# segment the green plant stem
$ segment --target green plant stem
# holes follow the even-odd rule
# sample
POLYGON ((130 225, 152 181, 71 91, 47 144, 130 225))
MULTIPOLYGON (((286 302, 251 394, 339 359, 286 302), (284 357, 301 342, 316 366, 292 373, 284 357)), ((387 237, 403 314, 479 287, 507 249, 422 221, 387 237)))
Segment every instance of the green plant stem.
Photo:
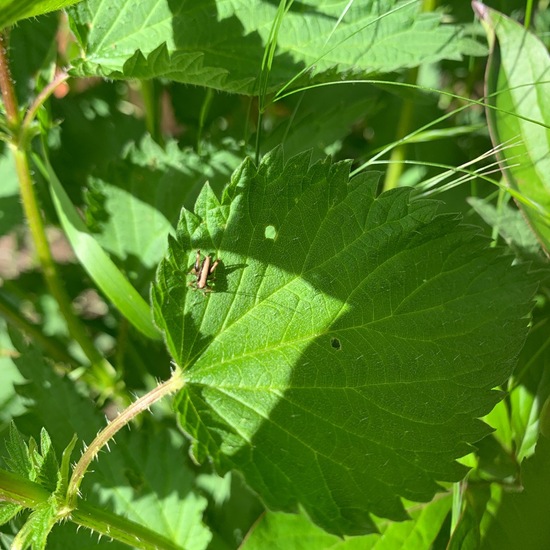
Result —
POLYGON ((437 0, 423 0, 422 9, 423 12, 429 12, 433 11, 437 8, 437 4, 438 4, 437 0))
POLYGON ((121 429, 125 426, 135 417, 143 411, 150 408, 153 404, 166 396, 179 390, 184 385, 184 381, 181 371, 178 369, 173 372, 171 377, 166 381, 156 387, 151 391, 138 399, 123 411, 100 432, 84 452, 73 470, 69 483, 67 493, 67 505, 71 508, 76 508, 76 503, 80 485, 85 474, 90 464, 96 457, 99 452, 116 434, 121 429))
MULTIPOLYGON (((144 550, 181 550, 181 547, 163 536, 139 524, 106 510, 95 507, 85 502, 80 502, 77 509, 71 510, 61 507, 57 512, 58 520, 67 519, 77 524, 124 543, 132 547, 144 550)), ((52 495, 39 484, 31 481, 19 475, 0 469, 0 501, 9 502, 26 508, 35 509, 50 499, 52 495)))
POLYGON ((2 292, 0 292, 0 315, 5 318, 9 324, 24 332, 35 343, 43 349, 51 357, 56 361, 67 363, 76 367, 77 366, 75 361, 60 344, 50 337, 46 337, 39 329, 38 327, 30 322, 5 299, 2 292))
POLYGON ((207 117, 210 111, 210 108, 214 97, 214 93, 212 88, 207 88, 204 100, 201 106, 199 117, 199 121, 197 135, 197 142, 196 149, 198 154, 201 154, 202 141, 202 137, 207 117))
POLYGON ((78 509, 74 510, 70 515, 70 520, 77 524, 129 545, 130 547, 137 548, 141 550, 182 550, 181 547, 163 536, 139 524, 127 519, 91 505, 85 502, 81 502, 78 509))
POLYGON ((17 127, 19 120, 17 102, 9 70, 9 66, 7 62, 7 37, 4 32, 0 32, 0 89, 8 123, 12 129, 17 127))
POLYGON ((525 17, 524 25, 525 29, 529 29, 531 25, 533 9, 533 0, 527 0, 526 2, 525 17))
MULTIPOLYGON (((402 143, 394 148, 391 153, 388 168, 386 172, 383 189, 388 190, 397 187, 398 182, 403 172, 404 162, 406 155, 407 143, 402 143)), ((396 141, 403 139, 409 133, 414 115, 414 102, 406 98, 403 103, 396 133, 396 141)), ((437 0, 424 0, 421 8, 423 12, 429 12, 434 11, 437 6, 437 0)), ((418 68, 413 68, 409 72, 407 83, 415 85, 418 77, 418 68)))
MULTIPOLYGON (((386 170, 383 189, 387 190, 395 188, 403 171, 404 165, 403 161, 406 157, 407 143, 402 143, 394 148, 391 153, 387 171, 386 170)), ((414 105, 412 101, 407 99, 403 103, 396 133, 396 141, 400 140, 408 134, 411 127, 411 123, 413 118, 413 111, 414 105)))
POLYGON ((38 484, 16 474, 0 469, 0 501, 6 501, 26 507, 32 508, 43 502, 47 501, 51 495, 48 491, 38 484))
MULTIPOLYGON (((12 138, 9 143, 14 159, 24 211, 45 281, 50 292, 56 301, 65 320, 71 337, 78 342, 91 364, 91 372, 97 383, 97 389, 104 394, 107 387, 109 393, 115 389, 116 371, 101 355, 88 336, 84 327, 73 312, 70 299, 58 274, 45 231, 45 227, 39 207, 31 175, 27 150, 29 125, 33 121, 26 115, 24 125, 20 125, 19 113, 12 80, 10 74, 4 35, 0 34, 0 86, 8 122, 12 132, 12 138)), ((35 102, 36 108, 29 111, 36 114, 38 108, 48 96, 44 93, 35 102)), ((50 95, 54 87, 48 87, 50 95)))
POLYGON ((57 74, 53 80, 43 88, 27 111, 23 120, 22 127, 23 130, 27 130, 34 119, 39 109, 60 84, 69 79, 69 75, 64 71, 57 74))
POLYGON ((146 128, 156 143, 157 142, 160 146, 164 145, 164 140, 162 134, 161 127, 162 105, 160 99, 160 85, 158 81, 153 79, 147 80, 140 80, 140 86, 142 98, 144 105, 145 120, 146 128))
POLYGON ((89 338, 84 327, 73 312, 71 302, 58 275, 56 267, 46 235, 43 221, 38 204, 30 173, 27 152, 10 143, 10 147, 15 160, 16 170, 20 185, 20 191, 25 214, 45 281, 51 294, 56 301, 67 324, 70 335, 77 341, 92 364, 91 368, 101 390, 113 387, 116 373, 112 366, 101 355, 89 338))

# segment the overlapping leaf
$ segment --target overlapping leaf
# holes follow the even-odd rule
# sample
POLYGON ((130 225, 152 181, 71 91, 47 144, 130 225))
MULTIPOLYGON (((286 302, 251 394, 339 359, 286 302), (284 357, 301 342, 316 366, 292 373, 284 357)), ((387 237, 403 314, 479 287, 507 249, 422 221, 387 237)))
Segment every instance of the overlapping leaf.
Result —
MULTIPOLYGON (((240 0, 232 2, 205 0, 189 3, 149 0, 136 3, 129 0, 89 0, 70 10, 72 26, 85 52, 75 71, 82 75, 100 75, 118 78, 142 78, 165 77, 172 80, 234 92, 253 94, 259 93, 257 82, 263 55, 277 11, 277 2, 240 0)), ((270 89, 277 89, 307 67, 310 76, 317 80, 340 80, 342 75, 355 76, 396 70, 442 59, 459 59, 465 51, 480 53, 478 46, 465 40, 459 28, 449 25, 440 25, 440 14, 421 13, 418 1, 400 2, 393 0, 350 3, 346 0, 324 1, 290 3, 290 9, 285 13, 277 39, 277 49, 270 78, 270 89)))
POLYGON ((93 228, 97 239, 103 247, 124 262, 124 267, 142 276, 144 271, 154 269, 165 252, 168 234, 172 232, 177 222, 182 205, 193 203, 206 180, 210 181, 214 186, 222 188, 219 182, 226 179, 238 163, 235 142, 226 141, 224 149, 212 149, 200 156, 189 148, 182 152, 172 140, 163 149, 149 138, 144 138, 140 144, 128 148, 123 159, 112 163, 92 179, 88 195, 88 222, 93 228))
POLYGON ((206 186, 192 213, 185 211, 167 257, 161 264, 153 297, 157 323, 164 331, 172 356, 185 369, 186 385, 176 400, 183 429, 192 437, 194 455, 200 462, 210 456, 220 471, 238 468, 271 509, 293 511, 301 505, 317 524, 336 534, 363 534, 374 529, 369 513, 397 520, 406 518, 399 496, 415 500, 429 500, 439 488, 437 480, 458 480, 464 471, 454 460, 469 451, 469 444, 481 438, 489 429, 476 418, 487 413, 500 397, 492 390, 509 376, 525 336, 533 287, 524 267, 510 267, 511 259, 490 248, 474 228, 460 225, 456 216, 436 214, 437 202, 412 200, 408 188, 376 195, 378 174, 364 174, 349 181, 349 164, 326 161, 310 166, 307 153, 284 163, 280 149, 265 157, 258 168, 246 161, 234 175, 220 202, 206 186), (196 249, 222 258, 213 285, 216 291, 207 296, 187 286, 196 249))
MULTIPOLYGON (((83 489, 87 502, 105 509, 109 513, 122 515, 130 520, 166 537, 183 547, 196 550, 205 548, 211 536, 201 519, 208 501, 196 488, 194 472, 188 466, 181 464, 181 436, 165 431, 153 433, 143 430, 135 432, 120 433, 110 453, 101 454, 101 458, 94 466, 94 473, 85 479, 83 489)), ((75 432, 86 442, 90 442, 104 422, 101 413, 96 410, 92 404, 77 393, 72 383, 56 375, 44 362, 36 350, 17 345, 22 354, 16 361, 21 372, 30 381, 17 389, 29 400, 29 406, 49 432, 55 435, 54 443, 65 444, 75 432), (55 400, 50 399, 52 395, 58 396, 55 400)), ((53 548, 72 548, 79 543, 72 528, 63 525, 58 527, 52 532, 53 548)), ((19 461, 21 468, 29 468, 24 464, 26 446, 16 438, 11 455, 15 458, 22 457, 19 461), (14 454, 20 448, 19 455, 14 454)), ((47 464, 45 460, 41 470, 46 471, 47 464)), ((18 419, 18 423, 25 423, 25 419, 18 419)), ((41 446, 48 449, 42 440, 41 446)))
POLYGON ((510 187, 522 198, 520 205, 548 255, 550 248, 550 110, 548 99, 550 92, 550 57, 545 45, 534 35, 519 24, 478 2, 474 2, 474 7, 484 23, 493 47, 487 71, 487 81, 488 103, 492 108, 487 111, 489 126, 495 147, 507 146, 500 150, 500 155, 503 160, 504 174, 510 187))
POLYGON ((310 548, 329 550, 404 550, 428 548, 435 540, 450 509, 451 503, 451 494, 423 506, 418 506, 410 510, 412 521, 399 523, 379 521, 379 527, 383 537, 375 534, 358 537, 340 538, 324 532, 301 515, 293 515, 267 512, 254 527, 242 546, 242 550, 262 550, 267 547, 273 550, 306 550, 310 548))
POLYGON ((9 25, 11 25, 20 20, 33 17, 53 11, 58 10, 80 1, 81 0, 0 0, 0 30, 9 25))

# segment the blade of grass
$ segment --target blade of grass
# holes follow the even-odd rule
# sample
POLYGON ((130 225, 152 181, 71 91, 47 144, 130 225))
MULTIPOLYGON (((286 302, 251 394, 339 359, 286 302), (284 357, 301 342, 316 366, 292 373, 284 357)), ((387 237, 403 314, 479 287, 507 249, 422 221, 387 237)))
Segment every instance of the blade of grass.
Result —
POLYGON ((0 32, 0 86, 8 124, 8 142, 14 158, 18 182, 25 215, 46 283, 51 294, 56 301, 71 336, 79 345, 91 364, 89 372, 94 388, 101 394, 106 395, 115 391, 117 386, 116 371, 96 348, 80 319, 74 314, 71 301, 57 270, 45 232, 45 225, 39 206, 30 169, 28 152, 32 131, 29 127, 21 124, 21 119, 11 77, 4 34, 0 32))
POLYGON ((46 158, 45 162, 36 156, 34 160, 49 182, 52 199, 61 224, 77 257, 94 282, 132 325, 149 338, 158 340, 161 336, 153 323, 151 317, 151 311, 147 303, 125 277, 99 244, 89 232, 59 181, 53 169, 46 158))

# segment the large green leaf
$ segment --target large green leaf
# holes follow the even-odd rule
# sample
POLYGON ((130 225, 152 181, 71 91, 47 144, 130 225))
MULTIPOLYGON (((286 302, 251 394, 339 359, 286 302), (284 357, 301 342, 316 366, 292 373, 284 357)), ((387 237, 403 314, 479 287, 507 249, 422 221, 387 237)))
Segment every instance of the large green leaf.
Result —
MULTIPOLYGON (((149 0, 141 1, 138 8, 132 0, 88 0, 70 11, 72 27, 82 46, 84 54, 76 67, 76 74, 108 76, 112 78, 144 78, 163 77, 182 82, 247 94, 258 94, 257 78, 260 73, 263 55, 278 8, 278 2, 241 0, 226 2, 215 0, 201 0, 189 3, 149 0)), ((293 2, 284 16, 279 32, 269 88, 275 90, 308 67, 308 79, 340 81, 343 72, 348 78, 380 72, 386 72, 444 59, 460 59, 463 52, 475 50, 475 44, 465 40, 460 29, 452 25, 440 25, 441 14, 422 13, 418 2, 389 0, 350 3, 346 0, 316 0, 312 2, 293 2)))
POLYGON ((42 85, 41 74, 45 77, 47 83, 51 77, 51 72, 47 70, 55 65, 57 52, 57 38, 59 19, 58 14, 53 13, 36 19, 20 21, 10 32, 10 68, 17 96, 21 105, 33 100, 42 85))
POLYGON ((22 19, 33 17, 46 13, 64 8, 81 0, 0 0, 0 30, 22 19))
POLYGON ((524 266, 510 267, 511 258, 491 249, 475 228, 460 225, 456 215, 436 215, 437 202, 411 199, 411 189, 402 188, 376 196, 378 173, 365 173, 349 181, 349 163, 331 164, 329 160, 310 166, 308 154, 298 155, 285 164, 280 149, 266 156, 258 168, 247 160, 234 175, 220 202, 206 186, 191 213, 185 210, 166 259, 161 262, 153 298, 157 324, 162 328, 174 359, 184 370, 186 384, 176 399, 181 425, 193 440, 193 454, 200 463, 210 457, 221 472, 234 468, 241 470, 249 484, 272 510, 295 511, 300 504, 317 524, 336 534, 365 534, 375 529, 368 513, 396 520, 407 518, 399 497, 426 502, 439 490, 438 480, 458 480, 465 471, 454 460, 470 451, 469 444, 483 437, 489 428, 476 418, 487 413, 500 398, 492 388, 507 380, 525 337, 533 286, 524 266), (214 292, 206 296, 188 286, 196 249, 220 258, 214 292))
POLYGON ((524 198, 519 204, 548 254, 550 250, 550 103, 548 99, 550 95, 550 58, 544 44, 535 36, 516 22, 478 2, 474 2, 474 7, 484 23, 493 47, 487 71, 487 92, 489 108, 487 114, 494 146, 507 145, 500 152, 504 168, 504 174, 510 186, 524 198))
POLYGON ((360 537, 347 537, 343 539, 323 531, 309 521, 302 515, 296 515, 268 512, 257 523, 242 545, 240 550, 262 550, 267 548, 274 550, 412 550, 431 548, 450 510, 452 497, 449 493, 443 498, 437 499, 426 505, 416 506, 408 510, 413 521, 397 522, 381 521, 377 524, 382 534, 373 534, 360 537))

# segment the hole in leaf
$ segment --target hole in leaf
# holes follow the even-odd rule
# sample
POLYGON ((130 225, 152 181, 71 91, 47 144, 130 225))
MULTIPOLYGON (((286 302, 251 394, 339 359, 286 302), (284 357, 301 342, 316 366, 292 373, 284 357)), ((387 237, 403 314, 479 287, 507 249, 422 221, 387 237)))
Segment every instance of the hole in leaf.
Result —
POLYGON ((337 338, 331 338, 331 346, 336 350, 341 350, 341 343, 339 339, 337 338))
POLYGON ((270 225, 266 226, 264 234, 266 239, 275 240, 277 235, 276 229, 273 225, 270 225))

